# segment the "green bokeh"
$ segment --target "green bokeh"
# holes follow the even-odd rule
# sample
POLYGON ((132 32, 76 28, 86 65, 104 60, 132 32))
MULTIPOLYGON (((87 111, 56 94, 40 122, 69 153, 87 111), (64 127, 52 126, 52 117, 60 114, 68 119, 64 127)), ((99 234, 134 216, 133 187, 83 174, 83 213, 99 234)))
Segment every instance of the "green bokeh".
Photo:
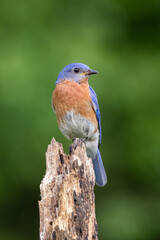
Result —
POLYGON ((103 188, 95 187, 96 201, 96 209, 99 231, 99 239, 118 240, 160 240, 160 234, 160 43, 160 2, 156 0, 149 1, 105 0, 96 1, 54 0, 41 1, 33 0, 0 0, 0 87, 1 129, 0 207, 0 239, 7 240, 17 240, 38 239, 39 219, 38 207, 39 193, 39 185, 45 172, 45 152, 52 137, 63 143, 65 149, 67 153, 70 142, 65 139, 58 130, 56 119, 51 106, 51 97, 58 74, 65 65, 74 62, 82 62, 99 71, 99 75, 90 78, 90 84, 95 90, 98 96, 102 119, 102 128, 103 132, 101 150, 104 163, 108 176, 108 185, 103 188))

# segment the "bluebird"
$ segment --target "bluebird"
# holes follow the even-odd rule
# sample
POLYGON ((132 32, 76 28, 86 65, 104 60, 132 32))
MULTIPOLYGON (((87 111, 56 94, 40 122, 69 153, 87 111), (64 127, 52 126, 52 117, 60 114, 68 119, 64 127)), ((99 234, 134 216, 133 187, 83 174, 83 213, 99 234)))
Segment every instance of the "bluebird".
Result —
POLYGON ((56 114, 58 125, 60 130, 65 137, 71 140, 75 138, 85 139, 85 143, 87 155, 89 157, 92 159, 95 173, 96 184, 99 186, 104 186, 107 182, 107 178, 105 170, 103 164, 99 148, 100 148, 102 132, 101 134, 101 120, 100 111, 96 94, 94 90, 89 86, 88 81, 89 76, 93 74, 97 74, 98 72, 90 69, 87 65, 80 63, 73 63, 66 66, 60 73, 56 82, 56 86, 53 92, 52 99, 52 105, 54 110, 56 114))

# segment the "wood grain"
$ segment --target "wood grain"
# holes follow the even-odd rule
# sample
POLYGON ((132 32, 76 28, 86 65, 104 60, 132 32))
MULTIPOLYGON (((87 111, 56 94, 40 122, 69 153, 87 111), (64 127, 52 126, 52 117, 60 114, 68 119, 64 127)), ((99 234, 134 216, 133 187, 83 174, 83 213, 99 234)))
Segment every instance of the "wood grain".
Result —
POLYGON ((64 154, 62 145, 56 142, 54 138, 53 138, 48 148, 46 155, 46 173, 40 185, 41 199, 39 202, 40 222, 40 240, 89 240, 98 239, 97 224, 95 213, 95 197, 94 193, 95 177, 92 162, 93 161, 86 156, 86 152, 84 144, 81 144, 69 155, 64 154))

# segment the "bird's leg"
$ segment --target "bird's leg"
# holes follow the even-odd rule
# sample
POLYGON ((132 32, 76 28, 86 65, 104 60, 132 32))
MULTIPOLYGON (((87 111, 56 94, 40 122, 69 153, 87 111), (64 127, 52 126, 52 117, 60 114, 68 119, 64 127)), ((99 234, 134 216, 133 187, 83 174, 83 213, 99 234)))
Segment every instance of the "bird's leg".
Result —
POLYGON ((70 155, 73 151, 74 150, 76 149, 79 144, 81 144, 82 147, 82 143, 84 143, 85 142, 87 138, 75 138, 72 140, 72 144, 70 146, 69 151, 70 155))

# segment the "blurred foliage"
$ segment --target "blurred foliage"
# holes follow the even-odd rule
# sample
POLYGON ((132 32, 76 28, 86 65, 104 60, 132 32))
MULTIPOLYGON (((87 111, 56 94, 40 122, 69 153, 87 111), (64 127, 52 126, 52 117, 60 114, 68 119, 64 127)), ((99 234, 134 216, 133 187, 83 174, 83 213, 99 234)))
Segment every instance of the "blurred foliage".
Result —
POLYGON ((99 229, 99 239, 120 240, 160 240, 160 43, 160 1, 137 0, 133 1, 121 0, 87 0, 68 0, 40 0, 0 0, 0 87, 1 129, 0 206, 0 239, 7 240, 38 239, 39 219, 38 207, 39 193, 39 184, 45 172, 45 152, 52 137, 63 143, 65 151, 68 152, 70 142, 65 139, 58 130, 56 119, 51 107, 51 97, 59 71, 66 65, 73 62, 82 62, 99 71, 99 75, 90 78, 90 83, 97 93, 102 117, 102 126, 103 134, 101 151, 108 177, 108 185, 103 188, 95 187, 97 217, 99 229))

